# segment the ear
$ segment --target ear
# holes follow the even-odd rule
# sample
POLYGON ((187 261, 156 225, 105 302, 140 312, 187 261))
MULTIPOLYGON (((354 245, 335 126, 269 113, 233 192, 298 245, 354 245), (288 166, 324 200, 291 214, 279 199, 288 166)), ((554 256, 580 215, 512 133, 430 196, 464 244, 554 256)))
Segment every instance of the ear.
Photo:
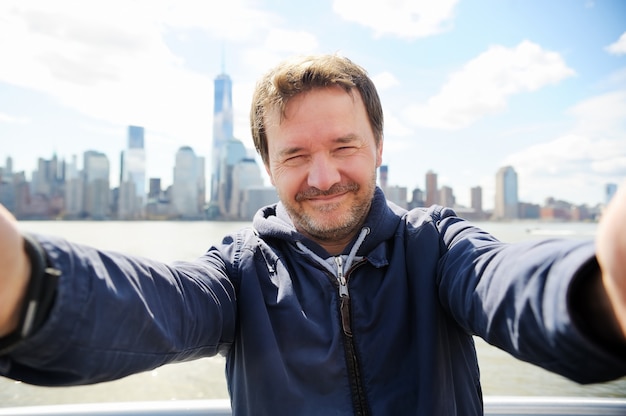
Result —
POLYGON ((382 164, 383 141, 383 140, 382 136, 377 146, 376 153, 376 166, 377 168, 381 166, 382 164))

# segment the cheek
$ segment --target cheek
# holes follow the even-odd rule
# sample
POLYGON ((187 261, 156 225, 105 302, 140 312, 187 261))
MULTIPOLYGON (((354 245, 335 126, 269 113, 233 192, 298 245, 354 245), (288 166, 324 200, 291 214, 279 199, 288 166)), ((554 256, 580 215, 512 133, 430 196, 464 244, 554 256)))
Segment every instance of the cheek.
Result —
POLYGON ((272 184, 281 194, 290 193, 293 188, 297 188, 298 184, 298 174, 295 170, 291 169, 287 169, 279 167, 275 167, 269 171, 270 179, 272 184))

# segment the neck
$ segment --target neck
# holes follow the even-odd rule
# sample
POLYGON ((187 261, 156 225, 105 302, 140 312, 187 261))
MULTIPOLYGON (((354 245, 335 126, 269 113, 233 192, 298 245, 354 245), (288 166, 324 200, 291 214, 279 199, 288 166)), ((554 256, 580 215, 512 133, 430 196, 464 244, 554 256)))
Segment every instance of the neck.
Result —
POLYGON ((334 256, 342 253, 348 245, 354 238, 362 227, 362 222, 356 227, 354 227, 349 230, 338 230, 331 234, 322 236, 318 235, 313 235, 304 230, 298 230, 303 234, 326 250, 329 254, 334 256))

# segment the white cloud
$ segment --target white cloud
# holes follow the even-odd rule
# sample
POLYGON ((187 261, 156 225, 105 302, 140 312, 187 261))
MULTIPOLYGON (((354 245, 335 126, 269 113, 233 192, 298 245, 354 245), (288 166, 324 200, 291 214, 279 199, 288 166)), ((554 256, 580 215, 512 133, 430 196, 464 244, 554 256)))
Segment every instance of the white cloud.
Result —
POLYGON ((0 112, 0 123, 5 123, 10 124, 8 123, 17 124, 25 124, 29 122, 30 121, 26 118, 22 117, 17 117, 4 113, 0 112))
POLYGON ((504 164, 514 166, 516 170, 526 175, 549 175, 566 176, 583 169, 590 173, 589 169, 594 160, 599 159, 610 158, 617 149, 615 141, 605 140, 595 140, 591 137, 574 134, 566 134, 551 141, 530 146, 522 151, 508 157, 504 164))
POLYGON ((428 100, 426 104, 409 107, 404 115, 416 125, 433 128, 450 130, 464 128, 485 116, 503 111, 507 106, 507 99, 515 94, 537 90, 547 85, 556 83, 575 74, 566 64, 558 53, 545 50, 540 46, 528 41, 524 41, 512 49, 497 45, 492 47, 467 63, 459 70, 452 74, 439 93, 428 100))
MULTIPOLYGON (((393 113, 389 111, 384 113, 384 133, 385 137, 393 137, 396 144, 399 137, 408 137, 410 142, 414 140, 411 136, 415 133, 412 129, 408 127, 399 119, 395 117, 393 113)), ((404 149, 407 147, 403 146, 402 148, 404 149)))
POLYGON ((399 80, 390 72, 386 71, 371 77, 376 87, 379 92, 386 90, 395 86, 399 85, 399 80))
POLYGON ((389 1, 369 0, 333 0, 333 11, 346 20, 355 22, 374 30, 376 37, 388 35, 411 39, 425 37, 441 33, 451 27, 451 21, 454 16, 454 9, 458 0, 441 0, 437 1, 425 0, 393 0, 389 1))
POLYGON ((577 122, 576 131, 596 136, 601 135, 605 137, 618 138, 624 140, 626 129, 626 90, 619 90, 610 92, 590 98, 577 104, 569 109, 567 113, 575 117, 577 122))
MULTIPOLYGON (((234 41, 255 39, 259 34, 279 25, 281 21, 278 17, 256 7, 259 2, 252 0, 231 0, 218 2, 202 0, 157 0, 141 0, 140 3, 144 13, 150 16, 154 16, 168 26, 187 28, 199 28, 221 39, 234 41), (159 14, 154 14, 155 2, 158 6, 159 14)), ((118 0, 124 8, 128 1, 124 0, 118 0)))
POLYGON ((254 73, 263 73, 280 61, 292 55, 302 55, 315 53, 319 46, 319 43, 316 36, 311 33, 303 31, 297 31, 273 28, 268 31, 261 44, 245 49, 241 55, 245 65, 249 68, 254 68, 254 73))
MULTIPOLYGON (((277 19, 240 1, 229 1, 218 6, 214 3, 196 0, 181 0, 81 2, 59 0, 54 2, 42 1, 4 1, 0 3, 0 56, 11 57, 0 64, 0 82, 20 86, 47 94, 66 106, 91 117, 115 124, 141 124, 158 134, 176 138, 183 142, 202 137, 201 143, 211 136, 210 122, 212 87, 211 77, 188 70, 183 59, 172 52, 167 40, 169 35, 183 34, 188 28, 218 35, 221 39, 237 41, 247 37, 256 40, 259 34, 268 32, 277 19)), ((316 41, 303 35, 297 40, 311 44, 316 41)))
POLYGON ((617 41, 606 47, 605 46, 605 50, 611 54, 616 55, 621 55, 626 54, 626 32, 624 32, 617 41))
POLYGON ((521 198, 529 194, 549 196, 557 192, 560 197, 575 202, 590 200, 601 200, 601 194, 594 198, 589 198, 589 192, 599 192, 606 183, 611 182, 620 183, 626 176, 626 146, 623 141, 626 134, 626 91, 616 91, 587 99, 571 108, 568 113, 576 118, 572 131, 547 142, 535 145, 509 156, 502 164, 514 166, 518 173, 521 198))
POLYGON ((270 50, 283 52, 304 54, 313 52, 318 48, 319 44, 315 36, 310 33, 302 31, 292 31, 280 29, 271 29, 266 39, 265 46, 270 50))

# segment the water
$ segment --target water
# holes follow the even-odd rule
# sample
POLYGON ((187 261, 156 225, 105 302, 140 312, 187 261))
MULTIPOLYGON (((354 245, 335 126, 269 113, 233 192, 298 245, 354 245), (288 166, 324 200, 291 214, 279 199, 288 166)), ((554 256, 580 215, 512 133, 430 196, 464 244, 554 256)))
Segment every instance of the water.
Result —
MULTIPOLYGON (((228 398, 224 374, 224 358, 213 357, 190 362, 165 366, 153 371, 130 376, 121 380, 89 386, 54 388, 31 386, 0 377, 0 407, 28 405, 125 401, 209 399, 228 398)), ((219 242, 222 236, 248 224, 236 222, 21 222, 23 230, 62 236, 74 241, 168 261, 192 259, 202 254, 211 244, 219 242)), ((626 397, 626 378, 612 382, 583 386, 529 364, 521 362, 477 339, 477 346, 481 369, 484 395, 543 396, 579 396, 626 397)), ((596 229, 596 223, 541 223, 529 222, 495 223, 487 222, 478 224, 504 241, 516 241, 553 236, 572 238, 592 238, 596 229)))

